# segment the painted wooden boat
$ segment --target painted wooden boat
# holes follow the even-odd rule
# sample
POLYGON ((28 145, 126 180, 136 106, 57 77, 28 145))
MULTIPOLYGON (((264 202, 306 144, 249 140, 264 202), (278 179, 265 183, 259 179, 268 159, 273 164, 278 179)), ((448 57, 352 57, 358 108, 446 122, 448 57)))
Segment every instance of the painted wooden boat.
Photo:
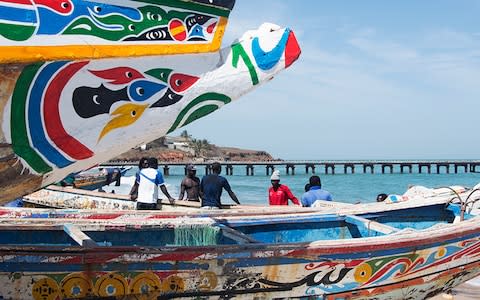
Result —
POLYGON ((448 290, 480 273, 480 216, 463 210, 461 205, 448 200, 436 198, 423 205, 419 202, 383 203, 370 203, 348 209, 317 211, 303 209, 303 213, 275 213, 271 207, 263 214, 261 208, 254 213, 246 211, 237 216, 221 211, 197 212, 186 216, 181 213, 152 211, 148 212, 115 211, 100 213, 72 210, 0 209, 0 295, 5 299, 78 299, 92 297, 115 297, 125 299, 211 298, 267 299, 280 298, 366 299, 423 299, 448 290))
MULTIPOLYGON (((65 188, 54 186, 50 186, 23 197, 23 202, 30 207, 69 209, 113 209, 130 210, 136 208, 128 195, 92 192, 69 187, 65 188)), ((450 199, 454 196, 465 198, 471 191, 461 186, 454 186, 446 188, 428 188, 420 186, 413 186, 402 195, 390 195, 385 203, 402 202, 408 201, 410 203, 416 201, 422 204, 431 199, 443 201, 450 199), (394 202, 390 199, 399 199, 394 202)), ((353 204, 339 202, 323 201, 319 200, 313 207, 321 210, 332 209, 349 209, 353 204)), ((190 207, 199 207, 199 203, 190 202, 190 207)), ((169 207, 167 201, 163 201, 164 207, 169 207)), ((177 203, 184 203, 184 201, 177 201, 177 203)), ((228 205, 224 205, 223 208, 228 208, 228 205)), ((185 208, 185 205, 180 206, 185 208)))
POLYGON ((124 176, 126 172, 133 167, 124 167, 116 168, 106 167, 104 168, 96 168, 93 170, 89 170, 72 175, 64 179, 56 185, 65 186, 71 186, 78 189, 93 190, 101 189, 102 187, 113 183, 119 187, 122 176, 124 176))
MULTIPOLYGON (((288 67, 299 57, 301 52, 292 30, 271 24, 264 24, 257 30, 249 31, 230 47, 210 54, 193 54, 150 56, 87 60, 75 60, 40 62, 27 65, 0 65, 0 119, 4 125, 0 133, 0 204, 24 195, 61 180, 69 174, 84 170, 115 157, 137 146, 153 140, 208 114, 273 78, 275 74, 288 67)), ((183 1, 166 1, 172 2, 190 3, 183 1)), ((142 1, 127 1, 138 4, 142 1)), ((0 1, 1 4, 13 1, 0 1)))
POLYGON ((1 0, 0 5, 0 63, 20 63, 42 61, 103 58, 108 57, 129 57, 151 55, 212 52, 219 50, 230 12, 236 0, 93 0, 1 0))

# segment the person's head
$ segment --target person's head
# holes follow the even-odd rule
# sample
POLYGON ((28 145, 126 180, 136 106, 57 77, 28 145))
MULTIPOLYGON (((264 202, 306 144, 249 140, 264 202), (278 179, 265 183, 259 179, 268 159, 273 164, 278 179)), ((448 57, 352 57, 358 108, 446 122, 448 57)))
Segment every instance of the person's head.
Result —
POLYGON ((221 172, 221 164, 218 162, 214 162, 213 164, 212 162, 211 168, 213 173, 216 174, 220 174, 221 172))
POLYGON ((317 186, 321 188, 321 181, 319 176, 315 175, 314 175, 310 177, 309 180, 310 187, 317 186))
POLYGON ((309 191, 311 186, 310 183, 307 183, 304 188, 304 191, 307 192, 309 191))
POLYGON ((377 195, 376 200, 378 202, 383 202, 388 196, 388 195, 384 193, 381 193, 377 195))
POLYGON ((155 169, 159 168, 158 167, 158 161, 155 157, 152 157, 148 158, 148 167, 155 169))
POLYGON ((139 163, 138 168, 140 169, 147 168, 148 166, 148 158, 146 157, 142 157, 139 161, 139 163))
POLYGON ((278 187, 280 184, 280 172, 278 170, 274 170, 272 174, 270 180, 271 178, 271 183, 273 187, 278 187))
POLYGON ((190 164, 191 165, 188 165, 186 169, 187 169, 187 175, 191 177, 195 176, 196 172, 196 167, 194 165, 190 164))

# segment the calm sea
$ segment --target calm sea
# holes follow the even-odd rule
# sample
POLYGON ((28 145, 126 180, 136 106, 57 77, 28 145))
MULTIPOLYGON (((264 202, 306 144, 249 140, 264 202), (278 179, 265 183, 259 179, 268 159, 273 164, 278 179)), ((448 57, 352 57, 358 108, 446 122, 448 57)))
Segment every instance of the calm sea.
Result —
MULTIPOLYGON (((472 187, 480 182, 480 173, 466 173, 462 172, 446 174, 445 172, 438 174, 434 173, 430 174, 407 173, 401 174, 399 169, 394 168, 394 174, 381 174, 381 170, 375 170, 374 174, 364 174, 358 169, 355 174, 339 174, 338 169, 335 175, 316 172, 321 178, 323 188, 331 192, 335 200, 350 203, 375 201, 376 195, 380 193, 395 194, 403 194, 409 185, 420 185, 431 188, 453 185, 472 187)), ((227 178, 233 190, 237 195, 242 204, 268 204, 267 190, 270 185, 270 176, 266 176, 264 166, 256 167, 254 176, 246 176, 245 166, 235 166, 231 176, 226 176, 224 168, 221 175, 227 178)), ((312 174, 306 174, 304 167, 297 167, 294 175, 286 175, 285 168, 280 167, 281 177, 281 183, 289 186, 296 197, 300 198, 304 190, 305 185, 312 174)), ((170 175, 164 178, 171 196, 177 198, 179 191, 179 185, 184 176, 184 168, 172 166, 170 170, 170 175)), ((128 193, 132 177, 122 180, 122 188, 118 192, 128 193)), ((233 203, 225 191, 222 196, 222 203, 226 204, 233 203)), ((198 167, 197 176, 201 178, 205 173, 204 167, 198 167)), ((136 172, 133 168, 125 176, 131 176, 136 172)))

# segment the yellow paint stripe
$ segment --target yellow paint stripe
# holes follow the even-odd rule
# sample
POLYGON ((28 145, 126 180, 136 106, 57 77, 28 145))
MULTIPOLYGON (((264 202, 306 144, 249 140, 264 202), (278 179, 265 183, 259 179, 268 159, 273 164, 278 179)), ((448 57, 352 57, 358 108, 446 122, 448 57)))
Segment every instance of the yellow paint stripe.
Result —
POLYGON ((41 46, 0 46, 0 63, 29 63, 42 61, 61 60, 72 60, 91 59, 121 57, 130 57, 177 54, 199 53, 214 52, 219 50, 227 22, 226 18, 221 17, 214 37, 211 43, 207 44, 176 44, 150 45, 123 45, 119 43, 118 45, 87 45, 41 46))
POLYGON ((183 25, 180 25, 176 27, 170 29, 171 34, 174 36, 180 33, 185 32, 185 29, 183 25))

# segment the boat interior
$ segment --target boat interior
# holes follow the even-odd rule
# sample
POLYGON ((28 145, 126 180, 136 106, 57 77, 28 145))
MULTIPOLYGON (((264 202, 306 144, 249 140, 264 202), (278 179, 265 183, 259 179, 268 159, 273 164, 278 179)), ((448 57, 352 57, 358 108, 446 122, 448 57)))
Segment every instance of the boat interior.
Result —
POLYGON ((368 238, 389 235, 405 230, 424 230, 440 224, 451 224, 458 221, 462 215, 465 221, 475 216, 466 212, 462 213, 460 204, 445 203, 395 210, 354 214, 322 214, 318 213, 274 215, 253 215, 249 217, 233 218, 223 215, 207 215, 182 221, 177 217, 153 220, 156 222, 121 225, 115 226, 106 219, 102 221, 83 220, 47 219, 16 219, 16 222, 0 222, 0 247, 10 246, 83 247, 162 247, 169 246, 182 247, 245 244, 274 244, 305 243, 322 240, 336 240, 368 238))

